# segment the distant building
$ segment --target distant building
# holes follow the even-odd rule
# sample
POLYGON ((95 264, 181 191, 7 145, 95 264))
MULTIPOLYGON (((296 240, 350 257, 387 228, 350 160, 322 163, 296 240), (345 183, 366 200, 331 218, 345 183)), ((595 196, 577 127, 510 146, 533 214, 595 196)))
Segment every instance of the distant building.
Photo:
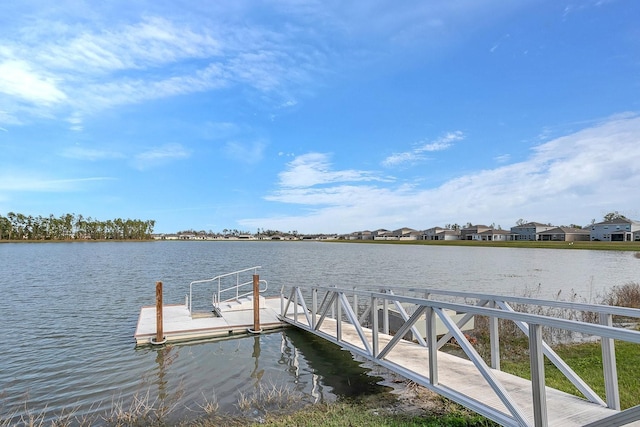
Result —
POLYGON ((568 227, 558 227, 538 233, 538 240, 545 241, 565 241, 569 242, 580 241, 590 241, 590 231, 583 229, 568 227))
POLYGON ((437 241, 452 240, 460 240, 460 230, 446 229, 439 227, 433 227, 422 232, 422 239, 425 240, 437 241))
POLYGON ((460 239, 463 240, 473 240, 473 236, 474 234, 478 234, 492 229, 491 227, 484 225, 477 225, 473 226, 472 224, 472 226, 464 228, 460 231, 460 239))
POLYGON ((621 218, 593 224, 592 223, 590 233, 590 239, 593 241, 621 241, 633 241, 637 235, 636 233, 640 231, 640 222, 624 218, 621 218))
POLYGON ((445 229, 439 227, 433 227, 423 231, 422 235, 422 239, 425 240, 438 240, 437 235, 440 232, 445 229))
POLYGON ((510 240, 511 233, 510 231, 493 229, 488 229, 490 230, 485 230, 478 233, 473 233, 471 236, 471 240, 484 241, 505 241, 510 240))
POLYGON ((555 226, 548 224, 544 224, 536 222, 530 222, 528 223, 511 227, 511 232, 514 236, 514 240, 519 240, 534 241, 538 239, 538 234, 556 228, 555 226))

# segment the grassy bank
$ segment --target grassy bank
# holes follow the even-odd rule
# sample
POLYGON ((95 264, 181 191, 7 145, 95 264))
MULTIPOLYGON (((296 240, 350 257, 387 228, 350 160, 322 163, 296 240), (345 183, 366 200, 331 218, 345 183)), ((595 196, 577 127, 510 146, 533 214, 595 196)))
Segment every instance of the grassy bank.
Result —
MULTIPOLYGON (((565 345, 554 348, 557 354, 600 396, 605 399, 605 392, 601 348, 600 343, 586 343, 577 345, 565 345)), ((629 408, 638 404, 638 396, 640 396, 640 382, 638 382, 638 366, 640 366, 640 345, 624 342, 616 342, 616 359, 619 382, 620 402, 622 409, 629 408)), ((545 365, 546 385, 581 397, 580 393, 548 359, 545 359, 545 365)), ((528 355, 523 352, 519 352, 508 359, 500 362, 502 370, 524 378, 530 379, 530 372, 528 355)))
POLYGON ((503 242, 495 241, 479 241, 463 240, 441 241, 417 240, 333 240, 332 242, 350 243, 357 244, 380 244, 413 245, 446 246, 490 247, 523 248, 567 249, 584 250, 630 251, 640 251, 640 242, 612 242, 594 241, 572 242, 540 241, 507 241, 503 242))

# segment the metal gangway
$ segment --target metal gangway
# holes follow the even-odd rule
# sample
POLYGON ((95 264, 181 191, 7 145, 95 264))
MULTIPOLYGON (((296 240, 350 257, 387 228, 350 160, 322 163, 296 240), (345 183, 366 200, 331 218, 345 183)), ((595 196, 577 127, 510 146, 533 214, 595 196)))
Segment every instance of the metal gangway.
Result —
POLYGON ((621 410, 615 352, 615 339, 640 344, 640 332, 614 325, 614 315, 639 321, 640 310, 602 305, 431 289, 384 288, 380 289, 345 288, 321 286, 293 286, 281 289, 281 317, 283 321, 324 338, 360 356, 399 374, 504 426, 591 426, 640 425, 640 405, 621 410), (554 351, 544 338, 546 331, 563 331, 589 337, 600 342, 602 350, 602 365, 606 394, 603 399, 566 363, 554 351), (531 381, 506 373, 500 370, 500 332, 506 324, 516 325, 528 338, 531 381), (486 362, 474 347, 474 338, 464 333, 465 326, 475 319, 488 319, 490 356, 486 362), (545 386, 545 358, 555 365, 583 396, 576 396, 545 386), (464 352, 464 357, 453 355, 441 349, 453 338, 464 352), (395 331, 391 330, 392 319, 396 321, 395 331))
MULTIPOLYGON (((193 303, 194 295, 194 288, 203 285, 207 285, 207 289, 211 290, 211 302, 212 310, 216 315, 221 316, 221 306, 226 303, 236 303, 240 304, 242 299, 253 295, 253 276, 257 274, 261 266, 255 266, 216 276, 208 279, 198 280, 190 282, 188 300, 189 314, 194 315, 193 303)), ((262 294, 268 289, 268 282, 263 279, 259 279, 259 293, 262 294)))

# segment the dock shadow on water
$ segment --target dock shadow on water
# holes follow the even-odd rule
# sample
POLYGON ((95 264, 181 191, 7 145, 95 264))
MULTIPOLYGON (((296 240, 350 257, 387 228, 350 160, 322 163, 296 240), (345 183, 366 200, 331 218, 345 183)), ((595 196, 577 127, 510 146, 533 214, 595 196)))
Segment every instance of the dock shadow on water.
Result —
POLYGON ((292 412, 308 404, 331 402, 336 400, 357 398, 388 392, 391 388, 378 384, 384 381, 382 377, 371 375, 370 371, 354 359, 351 353, 303 331, 286 329, 276 332, 254 336, 193 344, 186 343, 158 348, 147 348, 136 350, 155 355, 148 372, 143 378, 142 390, 147 390, 144 398, 151 402, 157 412, 166 420, 183 421, 208 415, 212 412, 260 420, 268 413, 281 413, 292 412))
POLYGON ((388 392, 390 388, 379 384, 384 378, 371 375, 369 370, 353 359, 351 353, 305 332, 292 329, 286 329, 275 332, 224 340, 150 347, 139 347, 133 350, 139 358, 143 359, 146 367, 133 386, 125 390, 113 390, 112 397, 85 407, 82 401, 70 401, 54 410, 33 405, 27 399, 15 408, 0 407, 0 426, 36 424, 40 426, 62 421, 66 425, 115 425, 169 423, 187 422, 212 415, 226 415, 260 421, 269 413, 286 413, 295 411, 308 404, 325 403, 343 399, 358 398, 388 392))

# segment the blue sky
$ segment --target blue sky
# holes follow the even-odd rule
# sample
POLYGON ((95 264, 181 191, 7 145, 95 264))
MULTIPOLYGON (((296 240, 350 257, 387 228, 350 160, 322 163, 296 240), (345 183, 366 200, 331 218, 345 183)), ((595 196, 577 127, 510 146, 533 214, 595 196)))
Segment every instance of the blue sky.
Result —
POLYGON ((217 2, 165 1, 60 1, 3 2, 0 6, 0 213, 17 212, 29 215, 76 213, 102 220, 117 218, 156 219, 156 232, 235 229, 254 232, 259 228, 306 233, 324 233, 409 227, 421 229, 453 223, 494 224, 509 229, 518 219, 563 225, 586 224, 614 210, 640 220, 640 2, 630 0, 530 1, 475 0, 437 1, 235 1, 217 2))

